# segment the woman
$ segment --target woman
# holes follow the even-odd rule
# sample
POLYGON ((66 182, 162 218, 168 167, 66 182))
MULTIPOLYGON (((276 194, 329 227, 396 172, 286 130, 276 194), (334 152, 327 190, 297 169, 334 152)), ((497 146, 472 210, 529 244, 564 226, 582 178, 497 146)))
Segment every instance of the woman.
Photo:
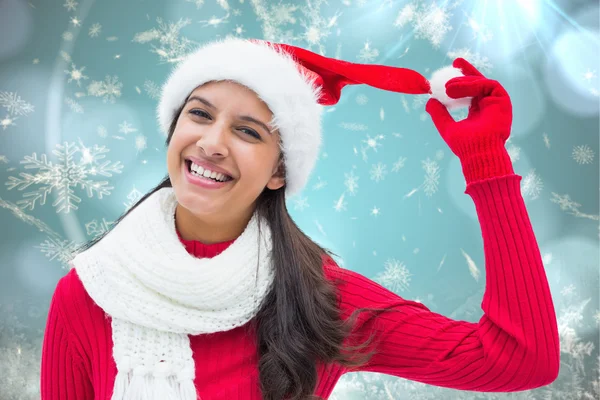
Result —
POLYGON ((473 391, 506 392, 530 389, 549 384, 558 376, 559 346, 554 308, 537 244, 520 191, 520 175, 515 175, 504 144, 510 133, 512 113, 509 95, 496 81, 489 80, 463 59, 454 60, 453 79, 427 80, 418 73, 402 68, 355 64, 327 58, 296 47, 253 40, 227 39, 207 44, 179 65, 165 84, 158 110, 159 121, 166 135, 168 177, 127 212, 106 235, 90 244, 71 261, 72 269, 58 284, 49 311, 42 357, 41 393, 44 400, 73 399, 293 399, 328 398, 341 375, 352 370, 378 372, 439 386, 473 391), (314 165, 321 144, 320 107, 337 103, 344 85, 361 83, 397 92, 433 94, 425 107, 446 143, 461 160, 469 194, 475 203, 483 234, 487 284, 482 306, 484 314, 479 323, 452 320, 433 312, 421 303, 404 299, 358 273, 337 267, 330 251, 317 245, 298 228, 287 212, 285 200, 303 188, 314 165), (455 123, 444 104, 454 106, 448 97, 471 104, 468 119, 455 123))

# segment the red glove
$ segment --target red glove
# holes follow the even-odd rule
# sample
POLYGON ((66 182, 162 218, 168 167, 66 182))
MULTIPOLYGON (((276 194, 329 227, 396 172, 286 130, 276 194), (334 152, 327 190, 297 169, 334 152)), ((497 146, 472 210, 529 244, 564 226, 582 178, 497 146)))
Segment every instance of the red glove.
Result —
POLYGON ((430 115, 435 126, 454 154, 459 157, 467 184, 474 181, 499 176, 514 174, 512 163, 504 145, 510 134, 512 121, 512 107, 510 99, 506 91, 497 81, 486 78, 479 71, 463 58, 456 58, 453 63, 453 67, 461 69, 463 76, 450 79, 445 85, 447 95, 452 98, 473 97, 466 119, 456 122, 442 103, 433 98, 429 99, 425 109, 430 115))

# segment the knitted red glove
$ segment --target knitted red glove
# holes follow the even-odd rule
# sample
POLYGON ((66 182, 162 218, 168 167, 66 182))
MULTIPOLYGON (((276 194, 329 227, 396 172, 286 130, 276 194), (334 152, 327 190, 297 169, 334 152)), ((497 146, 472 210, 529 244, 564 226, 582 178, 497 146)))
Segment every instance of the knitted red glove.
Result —
POLYGON ((479 71, 463 58, 458 58, 453 61, 453 66, 460 69, 465 76, 449 79, 445 86, 447 95, 452 98, 472 97, 471 105, 466 119, 456 122, 442 103, 433 98, 429 99, 425 109, 430 115, 435 126, 454 154, 459 157, 467 184, 474 181, 492 177, 501 176, 514 173, 512 163, 504 145, 510 134, 512 121, 512 107, 510 99, 506 91, 497 81, 486 78, 479 71))

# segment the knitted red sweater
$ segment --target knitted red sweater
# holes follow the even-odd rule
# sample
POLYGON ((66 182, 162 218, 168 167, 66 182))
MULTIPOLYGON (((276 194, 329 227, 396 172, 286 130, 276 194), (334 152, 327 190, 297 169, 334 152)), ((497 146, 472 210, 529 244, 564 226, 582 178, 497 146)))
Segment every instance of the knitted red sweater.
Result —
MULTIPOLYGON (((540 254, 520 190, 520 175, 511 174, 503 177, 487 179, 469 183, 465 191, 473 199, 481 226, 485 255, 486 285, 482 305, 484 314, 478 323, 454 320, 433 312, 421 303, 404 299, 358 273, 338 267, 331 261, 324 264, 325 275, 331 280, 342 278, 335 284, 341 296, 340 310, 344 320, 356 307, 383 307, 393 305, 395 312, 384 313, 373 323, 356 325, 362 338, 368 337, 370 330, 378 328, 378 352, 365 367, 349 371, 337 365, 318 365, 318 382, 315 394, 328 398, 338 380, 345 372, 366 371, 383 373, 439 386, 465 390, 502 392, 526 390, 549 384, 557 378, 559 367, 559 341, 554 307, 540 254)), ((59 281, 50 306, 44 340, 41 367, 41 399, 46 400, 109 400, 117 370, 112 355, 111 321, 87 294, 74 269, 59 281)), ((214 400, 222 399, 261 400, 254 335, 247 325, 229 331, 190 337, 193 356, 197 366, 195 384, 200 398, 214 400)), ((189 252, 199 257, 212 257, 225 249, 231 242, 208 245, 179 238, 189 252)))

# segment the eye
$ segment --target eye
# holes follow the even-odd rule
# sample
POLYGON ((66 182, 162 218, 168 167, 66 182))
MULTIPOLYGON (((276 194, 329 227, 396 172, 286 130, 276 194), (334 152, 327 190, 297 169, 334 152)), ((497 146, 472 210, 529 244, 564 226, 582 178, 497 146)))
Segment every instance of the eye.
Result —
MULTIPOLYGON (((200 109, 192 109, 188 111, 191 114, 205 118, 210 118, 210 115, 204 111, 200 109)), ((255 138, 260 140, 262 138, 261 137, 258 133, 251 129, 247 128, 241 128, 238 130, 247 132, 249 135, 255 138)))
POLYGON ((209 117, 211 116, 202 110, 198 109, 192 109, 188 111, 190 112, 188 113, 198 116, 205 116, 209 117))

